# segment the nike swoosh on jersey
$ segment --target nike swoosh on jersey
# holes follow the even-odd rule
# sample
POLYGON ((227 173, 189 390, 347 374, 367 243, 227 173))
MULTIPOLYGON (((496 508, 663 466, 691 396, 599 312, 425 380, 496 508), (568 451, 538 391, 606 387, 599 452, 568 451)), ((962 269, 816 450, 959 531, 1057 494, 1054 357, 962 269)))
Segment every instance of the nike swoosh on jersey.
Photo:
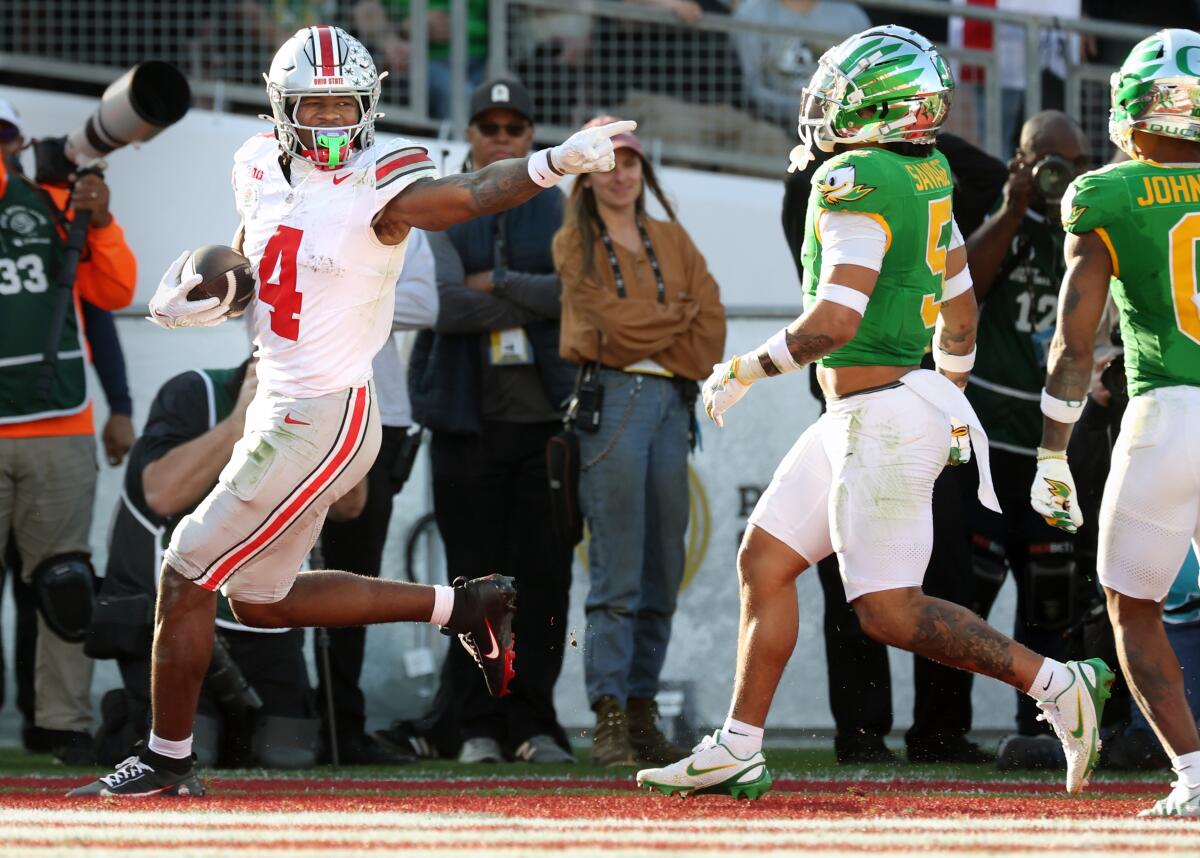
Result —
POLYGON ((333 178, 333 184, 337 185, 349 178, 354 174, 352 173, 348 173, 340 176, 335 175, 333 178))
POLYGON ((308 422, 299 420, 292 418, 289 411, 289 413, 285 414, 284 423, 294 425, 312 425, 308 422))

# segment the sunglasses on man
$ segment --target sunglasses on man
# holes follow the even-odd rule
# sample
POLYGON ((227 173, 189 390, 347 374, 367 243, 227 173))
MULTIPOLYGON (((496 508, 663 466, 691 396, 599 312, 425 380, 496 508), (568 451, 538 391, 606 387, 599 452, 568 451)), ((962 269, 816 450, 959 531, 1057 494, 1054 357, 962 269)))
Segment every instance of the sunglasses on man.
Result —
POLYGON ((507 123, 501 123, 486 121, 479 121, 474 123, 476 128, 483 136, 490 137, 497 136, 502 127, 508 137, 519 137, 525 134, 530 127, 530 123, 524 121, 520 121, 507 123))

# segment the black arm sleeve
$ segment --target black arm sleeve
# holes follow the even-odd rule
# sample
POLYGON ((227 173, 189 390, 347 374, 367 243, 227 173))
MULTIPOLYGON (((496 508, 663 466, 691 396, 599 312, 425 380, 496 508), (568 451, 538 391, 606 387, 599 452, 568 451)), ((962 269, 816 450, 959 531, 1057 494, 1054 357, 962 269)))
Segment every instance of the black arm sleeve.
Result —
POLYGON ((112 313, 94 306, 85 300, 81 300, 81 305, 85 332, 92 351, 93 363, 102 385, 110 412, 129 416, 133 412, 123 352, 112 313))

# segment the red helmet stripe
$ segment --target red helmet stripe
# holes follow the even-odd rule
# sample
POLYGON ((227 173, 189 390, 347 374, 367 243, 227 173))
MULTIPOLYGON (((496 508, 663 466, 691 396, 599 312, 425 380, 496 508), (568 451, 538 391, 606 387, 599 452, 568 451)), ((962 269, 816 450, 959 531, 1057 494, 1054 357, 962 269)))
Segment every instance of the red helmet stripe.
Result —
POLYGON ((320 26, 316 28, 319 41, 320 62, 322 75, 327 77, 335 75, 336 58, 334 48, 334 42, 330 26, 320 26))

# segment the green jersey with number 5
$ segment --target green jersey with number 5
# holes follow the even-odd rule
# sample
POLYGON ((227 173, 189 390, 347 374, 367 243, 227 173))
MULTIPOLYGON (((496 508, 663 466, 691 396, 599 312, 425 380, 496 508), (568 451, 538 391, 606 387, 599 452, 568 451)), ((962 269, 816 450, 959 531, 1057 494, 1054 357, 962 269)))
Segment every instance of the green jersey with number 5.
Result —
POLYGON ((805 271, 804 288, 808 297, 815 297, 821 274, 821 219, 830 212, 850 212, 864 214, 879 222, 888 236, 882 267, 858 332, 850 342, 822 359, 822 365, 833 367, 863 365, 907 366, 919 364, 931 340, 941 298, 952 228, 952 177, 946 158, 939 151, 926 158, 907 157, 883 148, 864 148, 844 152, 826 162, 815 174, 808 208, 805 239, 802 254, 805 271))
POLYGON ((1132 396, 1157 387, 1176 385, 1200 385, 1200 251, 1200 165, 1163 165, 1153 162, 1134 160, 1101 168, 1076 178, 1061 203, 1064 228, 1075 235, 1094 231, 1108 248, 1113 268, 1112 294, 1119 310, 1129 391, 1132 396))

